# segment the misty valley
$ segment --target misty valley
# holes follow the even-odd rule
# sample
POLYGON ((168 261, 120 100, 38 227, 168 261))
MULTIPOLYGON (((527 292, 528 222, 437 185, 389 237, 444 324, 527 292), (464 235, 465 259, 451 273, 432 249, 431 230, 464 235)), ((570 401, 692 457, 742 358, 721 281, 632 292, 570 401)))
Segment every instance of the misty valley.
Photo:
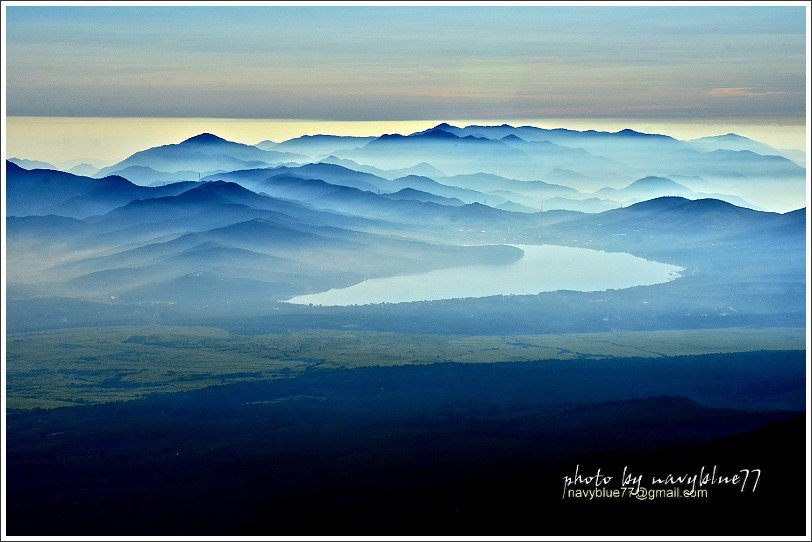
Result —
POLYGON ((713 523, 712 533, 753 534, 802 531, 804 480, 790 473, 803 465, 806 353, 806 158, 736 134, 685 140, 657 133, 442 124, 420 132, 363 137, 322 134, 247 145, 207 133, 136 152, 114 164, 71 168, 27 156, 6 161, 8 524, 10 534, 293 534, 307 524, 314 534, 393 532, 533 534, 542 508, 546 533, 607 534, 647 534, 678 510, 713 523), (560 479, 577 465, 695 470, 715 461, 726 469, 759 468, 765 473, 758 492, 744 496, 719 488, 711 500, 596 503, 562 501, 560 479), (734 521, 743 513, 755 519, 746 525, 734 521))

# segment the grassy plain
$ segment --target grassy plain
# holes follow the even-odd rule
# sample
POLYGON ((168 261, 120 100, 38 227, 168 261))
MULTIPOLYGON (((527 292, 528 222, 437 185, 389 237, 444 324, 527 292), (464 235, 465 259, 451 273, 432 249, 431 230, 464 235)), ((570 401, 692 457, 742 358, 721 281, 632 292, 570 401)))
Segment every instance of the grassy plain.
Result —
POLYGON ((140 326, 99 328, 10 334, 7 338, 7 404, 9 408, 51 408, 81 404, 130 400, 150 394, 183 391, 232 382, 289 377, 307 369, 423 364, 442 362, 477 363, 553 360, 573 360, 618 357, 655 357, 771 350, 803 350, 805 346, 804 330, 800 328, 750 328, 543 335, 482 336, 414 334, 380 332, 319 330, 259 335, 242 335, 215 328, 140 326))

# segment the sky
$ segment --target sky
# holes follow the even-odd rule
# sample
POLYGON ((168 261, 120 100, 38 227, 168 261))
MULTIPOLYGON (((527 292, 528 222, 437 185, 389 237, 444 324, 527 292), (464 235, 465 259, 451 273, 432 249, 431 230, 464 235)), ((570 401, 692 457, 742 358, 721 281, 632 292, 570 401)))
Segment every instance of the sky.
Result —
POLYGON ((7 114, 11 116, 90 117, 180 117, 386 121, 438 119, 647 118, 688 120, 752 118, 803 123, 805 100, 805 12, 803 7, 267 7, 44 7, 8 6, 7 11, 7 114))

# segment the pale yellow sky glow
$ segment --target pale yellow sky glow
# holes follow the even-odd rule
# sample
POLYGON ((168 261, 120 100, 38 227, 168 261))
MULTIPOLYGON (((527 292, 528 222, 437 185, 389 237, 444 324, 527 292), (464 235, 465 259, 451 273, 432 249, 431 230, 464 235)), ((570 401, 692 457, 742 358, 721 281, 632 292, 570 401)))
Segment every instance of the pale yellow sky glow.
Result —
POLYGON ((779 148, 805 149, 805 125, 778 121, 766 124, 762 121, 717 121, 689 122, 673 120, 552 119, 522 120, 509 119, 471 120, 349 121, 178 118, 98 118, 76 117, 7 117, 7 157, 17 157, 50 162, 56 165, 78 162, 89 162, 97 166, 109 165, 125 158, 135 152, 149 147, 177 142, 203 132, 211 132, 230 140, 251 144, 268 139, 280 141, 306 134, 375 135, 386 133, 409 133, 428 128, 444 121, 460 126, 471 124, 496 124, 531 125, 548 128, 592 129, 614 131, 628 128, 651 133, 661 133, 684 139, 734 132, 779 148))

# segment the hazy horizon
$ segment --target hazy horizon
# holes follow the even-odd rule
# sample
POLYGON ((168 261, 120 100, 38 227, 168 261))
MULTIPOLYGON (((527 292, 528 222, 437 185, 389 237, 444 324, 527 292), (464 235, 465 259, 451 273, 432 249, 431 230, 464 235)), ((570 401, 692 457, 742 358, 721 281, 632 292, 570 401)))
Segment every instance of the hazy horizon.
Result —
POLYGON ((454 124, 503 124, 617 131, 626 128, 687 139, 733 132, 781 149, 805 149, 806 94, 805 9, 801 6, 548 6, 502 8, 495 6, 121 6, 9 6, 7 10, 7 74, 8 156, 56 162, 90 161, 109 164, 147 147, 175 142, 202 132, 212 132, 249 145, 268 139, 279 141, 306 134, 369 135, 416 132, 445 121, 454 124))
POLYGON ((530 125, 545 128, 566 128, 580 130, 618 131, 627 128, 648 133, 658 133, 684 140, 732 132, 767 144, 779 149, 794 149, 805 151, 806 131, 805 124, 792 123, 785 119, 774 119, 769 124, 762 119, 741 119, 735 122, 712 119, 685 121, 666 119, 445 119, 388 121, 341 121, 298 119, 254 119, 155 117, 32 117, 8 116, 7 121, 7 158, 15 157, 61 164, 88 162, 96 166, 112 164, 144 148, 178 142, 203 132, 211 132, 227 139, 253 145, 263 140, 281 141, 305 135, 326 134, 364 136, 377 136, 387 133, 410 133, 432 127, 442 122, 463 126, 472 124, 489 125, 507 123, 515 126, 530 125))

